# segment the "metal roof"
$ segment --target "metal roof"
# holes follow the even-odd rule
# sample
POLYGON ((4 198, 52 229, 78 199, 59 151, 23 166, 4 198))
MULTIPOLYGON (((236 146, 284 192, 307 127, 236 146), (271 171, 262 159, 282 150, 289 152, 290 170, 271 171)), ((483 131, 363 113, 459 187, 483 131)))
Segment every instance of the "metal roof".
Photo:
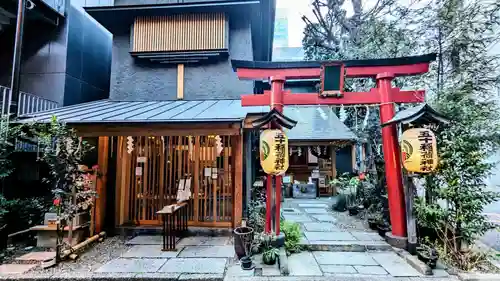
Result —
POLYGON ((61 121, 69 124, 112 123, 126 123, 161 122, 165 123, 190 122, 234 122, 243 120, 248 113, 265 113, 269 111, 269 107, 265 106, 241 107, 241 100, 197 100, 187 101, 183 100, 171 101, 123 101, 102 100, 98 101, 63 107, 58 109, 41 112, 34 114, 22 116, 20 122, 24 123, 31 122, 49 122, 54 115, 61 121))
POLYGON ((418 120, 424 123, 443 123, 445 124, 451 121, 446 117, 432 108, 431 106, 424 102, 423 104, 408 108, 404 110, 397 112, 393 118, 387 122, 381 125, 384 126, 396 123, 401 123, 406 124, 411 123, 418 120))
MULTIPOLYGON (((28 115, 21 116, 17 122, 25 123, 34 122, 50 122, 52 116, 56 116, 58 120, 69 124, 140 123, 146 123, 219 122, 240 122, 249 114, 263 114, 269 112, 269 106, 259 106, 245 107, 241 106, 241 100, 194 100, 188 101, 184 100, 168 101, 123 101, 103 100, 69 106, 28 115)), ((290 141, 319 141, 342 140, 353 140, 357 137, 343 124, 328 106, 285 106, 284 115, 298 122, 294 129, 286 130, 290 141)))
POLYGON ((339 120, 330 107, 326 106, 284 106, 284 115, 298 122, 294 128, 290 130, 286 130, 289 140, 294 141, 319 141, 342 140, 353 140, 357 139, 356 135, 343 123, 339 120))

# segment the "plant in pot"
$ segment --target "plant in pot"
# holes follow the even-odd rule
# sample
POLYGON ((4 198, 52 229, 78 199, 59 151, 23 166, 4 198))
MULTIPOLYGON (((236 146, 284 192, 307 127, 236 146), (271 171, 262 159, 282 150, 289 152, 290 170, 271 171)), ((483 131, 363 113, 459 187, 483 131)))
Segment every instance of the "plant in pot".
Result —
POLYGON ((263 256, 262 256, 264 264, 271 265, 275 264, 277 259, 279 255, 279 250, 275 247, 273 246, 276 239, 276 235, 273 233, 269 234, 263 234, 261 235, 261 239, 262 243, 261 244, 263 251, 263 256))
POLYGON ((434 269, 436 267, 437 261, 439 256, 437 251, 435 248, 428 245, 423 244, 419 247, 417 247, 417 255, 420 260, 427 264, 430 268, 434 269))
POLYGON ((358 177, 352 177, 349 181, 347 185, 346 197, 347 201, 347 208, 349 212, 349 215, 354 216, 358 214, 360 209, 361 209, 360 204, 360 197, 358 196, 360 181, 358 177))
POLYGON ((236 228, 235 228, 233 232, 234 242, 234 246, 235 252, 239 260, 240 259, 244 257, 247 256, 250 251, 252 242, 253 240, 254 232, 253 228, 245 226, 241 226, 236 228))
POLYGON ((382 219, 382 220, 378 222, 377 227, 378 234, 382 237, 385 237, 387 232, 391 231, 391 227, 389 223, 386 221, 382 219))

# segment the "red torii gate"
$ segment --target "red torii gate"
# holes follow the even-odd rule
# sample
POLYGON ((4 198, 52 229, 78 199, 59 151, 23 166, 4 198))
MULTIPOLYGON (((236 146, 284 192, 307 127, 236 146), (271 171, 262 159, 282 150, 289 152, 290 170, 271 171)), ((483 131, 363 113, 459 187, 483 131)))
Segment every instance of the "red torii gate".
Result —
MULTIPOLYGON (((266 62, 233 60, 232 64, 236 71, 239 79, 263 80, 269 79, 271 83, 271 89, 263 94, 247 95, 242 95, 241 101, 243 106, 264 106, 269 105, 282 113, 283 105, 327 105, 380 104, 380 116, 382 125, 393 118, 395 114, 394 103, 419 103, 424 101, 425 95, 425 90, 402 91, 398 88, 393 88, 391 82, 395 77, 404 76, 419 75, 428 72, 430 63, 436 59, 436 54, 428 54, 428 55, 387 59, 359 60, 332 62, 315 62, 311 61, 293 62, 266 62), (285 79, 315 79, 320 78, 322 65, 333 63, 342 66, 343 76, 349 78, 376 78, 376 88, 372 88, 369 92, 345 92, 341 97, 322 97, 317 93, 292 93, 284 90, 285 79)), ((405 239, 407 235, 404 193, 402 180, 401 161, 399 155, 399 146, 395 124, 382 127, 383 150, 386 169, 387 190, 392 228, 392 237, 405 239)), ((271 206, 271 177, 268 176, 267 195, 267 207, 271 206)), ((271 211, 268 207, 266 215, 266 231, 270 231, 271 211)), ((279 233, 279 201, 276 205, 276 233, 279 233)), ((277 186, 276 191, 278 199, 280 191, 278 184, 282 182, 279 175, 276 180, 277 186)))

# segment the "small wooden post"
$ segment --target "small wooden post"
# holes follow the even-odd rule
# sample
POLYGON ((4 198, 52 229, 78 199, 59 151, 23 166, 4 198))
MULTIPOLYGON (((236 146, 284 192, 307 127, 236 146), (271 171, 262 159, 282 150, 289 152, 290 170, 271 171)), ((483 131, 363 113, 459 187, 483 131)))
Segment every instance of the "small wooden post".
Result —
POLYGON ((181 100, 184 99, 184 64, 178 64, 177 67, 177 99, 181 100))
POLYGON ((109 153, 109 137, 105 136, 100 136, 98 143, 98 162, 99 168, 101 175, 97 179, 97 186, 96 190, 97 196, 95 206, 95 216, 94 218, 95 232, 99 233, 99 232, 103 231, 105 217, 106 203, 106 192, 107 176, 109 153))
POLYGON ((243 196, 243 137, 240 133, 240 135, 234 137, 235 139, 233 150, 234 154, 231 155, 234 157, 234 185, 233 220, 233 227, 237 227, 241 225, 242 218, 243 196))

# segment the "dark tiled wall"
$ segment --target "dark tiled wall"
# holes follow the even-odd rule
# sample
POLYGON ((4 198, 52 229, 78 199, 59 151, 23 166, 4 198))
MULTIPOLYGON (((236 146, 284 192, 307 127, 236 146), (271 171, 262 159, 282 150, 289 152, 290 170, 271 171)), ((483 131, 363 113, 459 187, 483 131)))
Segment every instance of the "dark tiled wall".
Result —
MULTIPOLYGON (((20 90, 26 92, 35 94, 39 96, 56 102, 62 105, 64 97, 64 88, 66 61, 67 29, 66 23, 63 20, 58 27, 40 23, 28 21, 25 25, 20 82, 20 90)), ((0 35, 0 63, 2 66, 0 69, 0 85, 10 87, 10 78, 12 61, 13 41, 15 29, 11 27, 11 29, 7 30, 0 35)))
POLYGON ((68 105, 91 101, 108 97, 111 60, 111 53, 112 35, 87 14, 79 7, 72 3, 68 10, 68 26, 69 30, 68 35, 66 71, 65 84, 65 92, 64 105, 68 105))
MULTIPOLYGON (((111 89, 110 98, 117 100, 172 100, 177 98, 177 67, 156 63, 152 63, 146 60, 134 59, 130 54, 130 36, 128 30, 121 33, 115 33, 113 41, 113 56, 111 80, 111 89)), ((251 31, 249 21, 242 18, 230 19, 229 44, 230 57, 217 63, 201 65, 186 65, 185 72, 184 100, 214 99, 235 99, 244 94, 253 92, 253 81, 239 81, 231 66, 230 59, 252 59, 251 31)))

